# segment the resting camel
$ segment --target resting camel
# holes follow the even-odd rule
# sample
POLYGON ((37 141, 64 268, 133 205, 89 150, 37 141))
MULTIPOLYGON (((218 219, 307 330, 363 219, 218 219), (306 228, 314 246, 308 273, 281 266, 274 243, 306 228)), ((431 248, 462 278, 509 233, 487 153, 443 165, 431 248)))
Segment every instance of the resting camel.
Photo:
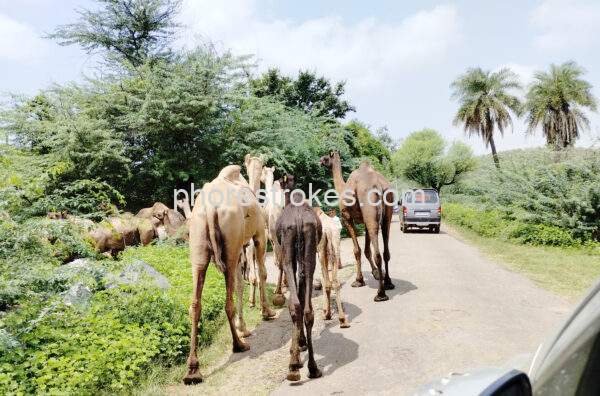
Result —
MULTIPOLYGON (((307 347, 309 356, 308 362, 309 378, 316 378, 322 376, 314 358, 312 339, 312 328, 314 321, 314 313, 311 300, 312 294, 312 284, 316 261, 316 250, 321 237, 322 230, 320 221, 316 214, 305 202, 298 206, 294 204, 296 197, 292 196, 292 202, 286 205, 276 225, 277 238, 282 248, 282 264, 288 280, 289 297, 288 308, 294 325, 291 344, 289 370, 286 378, 290 381, 300 381, 300 369, 303 365, 300 358, 300 349, 307 347), (306 328, 306 337, 304 333, 304 324, 306 328)), ((300 200, 304 197, 300 196, 300 200)))
MULTIPOLYGON (((188 372, 183 380, 186 385, 202 382, 197 353, 198 324, 201 316, 201 305, 202 291, 208 266, 212 257, 217 268, 224 274, 226 286, 226 300, 225 307, 233 342, 233 352, 243 352, 250 348, 240 337, 249 335, 243 320, 243 280, 239 265, 240 254, 245 243, 251 239, 255 247, 259 268, 264 268, 266 241, 264 220, 256 197, 247 184, 240 180, 240 166, 230 165, 223 169, 213 181, 204 185, 200 199, 196 201, 189 222, 189 234, 190 258, 192 266, 193 286, 192 302, 190 307, 191 325, 190 353, 187 362, 188 372), (233 301, 234 289, 237 295, 235 308, 233 301)), ((260 298, 263 318, 269 318, 275 315, 267 305, 264 284, 260 289, 260 298)), ((261 284, 267 279, 261 277, 261 284)))
POLYGON ((285 297, 282 292, 283 272, 281 261, 281 248, 276 236, 276 224, 283 210, 285 203, 285 197, 284 192, 278 180, 274 181, 274 167, 268 167, 264 166, 262 170, 261 180, 265 185, 265 190, 267 199, 265 208, 267 220, 267 234, 273 248, 275 263, 279 271, 276 289, 273 296, 273 304, 277 306, 282 306, 285 302, 285 297))
POLYGON ((361 268, 361 252, 357 237, 355 224, 366 224, 364 253, 371 266, 373 275, 379 282, 379 286, 375 301, 385 301, 389 299, 384 290, 395 288, 389 275, 389 263, 390 255, 388 246, 394 199, 390 184, 381 174, 373 169, 368 162, 363 161, 358 168, 351 173, 346 183, 343 179, 339 152, 333 150, 329 155, 321 157, 320 163, 332 170, 334 186, 339 196, 339 204, 342 221, 353 241, 356 264, 356 280, 352 283, 352 287, 360 287, 365 285, 361 268), (382 262, 378 239, 379 227, 381 227, 384 247, 383 257, 385 261, 385 275, 382 276, 382 262), (374 261, 371 252, 371 243, 373 248, 375 258, 374 261))
POLYGON ((341 260, 340 255, 340 237, 341 225, 328 215, 323 212, 320 207, 315 207, 314 210, 321 222, 322 226, 322 237, 318 245, 318 250, 321 267, 322 279, 322 287, 324 287, 324 299, 323 314, 325 320, 330 320, 332 316, 331 309, 331 289, 335 290, 338 315, 341 329, 350 327, 344 311, 340 293, 340 286, 337 275, 341 260), (331 274, 328 272, 331 266, 331 274))

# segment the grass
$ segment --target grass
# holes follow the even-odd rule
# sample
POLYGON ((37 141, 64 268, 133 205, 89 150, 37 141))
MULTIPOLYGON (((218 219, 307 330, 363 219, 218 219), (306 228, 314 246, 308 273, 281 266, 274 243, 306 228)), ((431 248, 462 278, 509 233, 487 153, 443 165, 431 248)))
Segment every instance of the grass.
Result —
POLYGON ((545 247, 526 245, 520 245, 496 238, 483 237, 464 227, 453 225, 452 229, 457 231, 461 237, 476 246, 487 256, 511 269, 524 274, 540 286, 568 298, 573 301, 580 297, 600 276, 600 252, 585 248, 571 248, 545 247))

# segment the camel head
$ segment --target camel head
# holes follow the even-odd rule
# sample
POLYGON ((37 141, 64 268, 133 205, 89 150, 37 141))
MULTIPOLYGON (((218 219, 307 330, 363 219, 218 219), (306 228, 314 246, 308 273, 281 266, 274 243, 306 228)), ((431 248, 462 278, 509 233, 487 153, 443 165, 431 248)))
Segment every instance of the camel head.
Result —
POLYGON ((164 204, 160 202, 156 202, 152 207, 152 215, 161 221, 167 216, 169 208, 164 204))
POLYGON ((287 190, 292 191, 294 188, 295 183, 295 179, 294 175, 287 174, 278 180, 283 190, 287 190))
POLYGON ((332 167, 334 162, 337 161, 339 162, 340 160, 339 152, 336 150, 331 150, 329 154, 324 156, 320 158, 320 165, 325 167, 330 168, 332 167))
POLYGON ((274 175, 275 167, 269 167, 263 166, 260 181, 264 183, 265 185, 270 187, 273 183, 274 179, 274 175))
POLYGON ((262 156, 251 156, 250 154, 246 154, 244 161, 244 165, 245 165, 251 187, 255 190, 258 190, 263 166, 264 160, 262 156))

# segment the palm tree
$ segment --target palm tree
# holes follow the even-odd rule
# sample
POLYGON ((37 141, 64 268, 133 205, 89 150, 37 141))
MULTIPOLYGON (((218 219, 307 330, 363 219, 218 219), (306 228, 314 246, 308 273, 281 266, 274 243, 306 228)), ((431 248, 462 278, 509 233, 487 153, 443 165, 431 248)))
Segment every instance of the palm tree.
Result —
POLYGON ((591 92, 592 85, 580 77, 585 73, 583 69, 574 62, 567 62, 560 65, 551 64, 549 72, 537 71, 534 76, 534 81, 529 87, 526 97, 526 104, 528 131, 532 132, 541 124, 548 145, 554 146, 558 150, 574 144, 579 135, 580 129, 589 128, 589 121, 581 109, 587 108, 595 112, 597 105, 596 101, 591 92))
POLYGON ((484 141, 486 147, 490 146, 494 162, 497 168, 500 167, 494 139, 494 130, 498 129, 502 135, 505 129, 512 124, 511 112, 519 116, 522 110, 522 105, 519 98, 509 93, 509 90, 520 89, 521 85, 518 80, 517 75, 508 68, 504 68, 496 72, 485 71, 480 68, 472 68, 458 78, 450 85, 454 90, 453 97, 461 103, 454 120, 454 125, 463 125, 465 131, 471 134, 479 135, 484 141))

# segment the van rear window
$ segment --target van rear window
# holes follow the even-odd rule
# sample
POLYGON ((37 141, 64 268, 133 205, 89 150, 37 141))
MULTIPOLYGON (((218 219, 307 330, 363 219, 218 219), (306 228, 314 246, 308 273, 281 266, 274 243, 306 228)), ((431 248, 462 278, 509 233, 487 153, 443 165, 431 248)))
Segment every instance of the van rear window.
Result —
POLYGON ((414 192, 414 199, 415 203, 437 203, 438 201, 438 195, 435 191, 429 190, 419 190, 414 192))

